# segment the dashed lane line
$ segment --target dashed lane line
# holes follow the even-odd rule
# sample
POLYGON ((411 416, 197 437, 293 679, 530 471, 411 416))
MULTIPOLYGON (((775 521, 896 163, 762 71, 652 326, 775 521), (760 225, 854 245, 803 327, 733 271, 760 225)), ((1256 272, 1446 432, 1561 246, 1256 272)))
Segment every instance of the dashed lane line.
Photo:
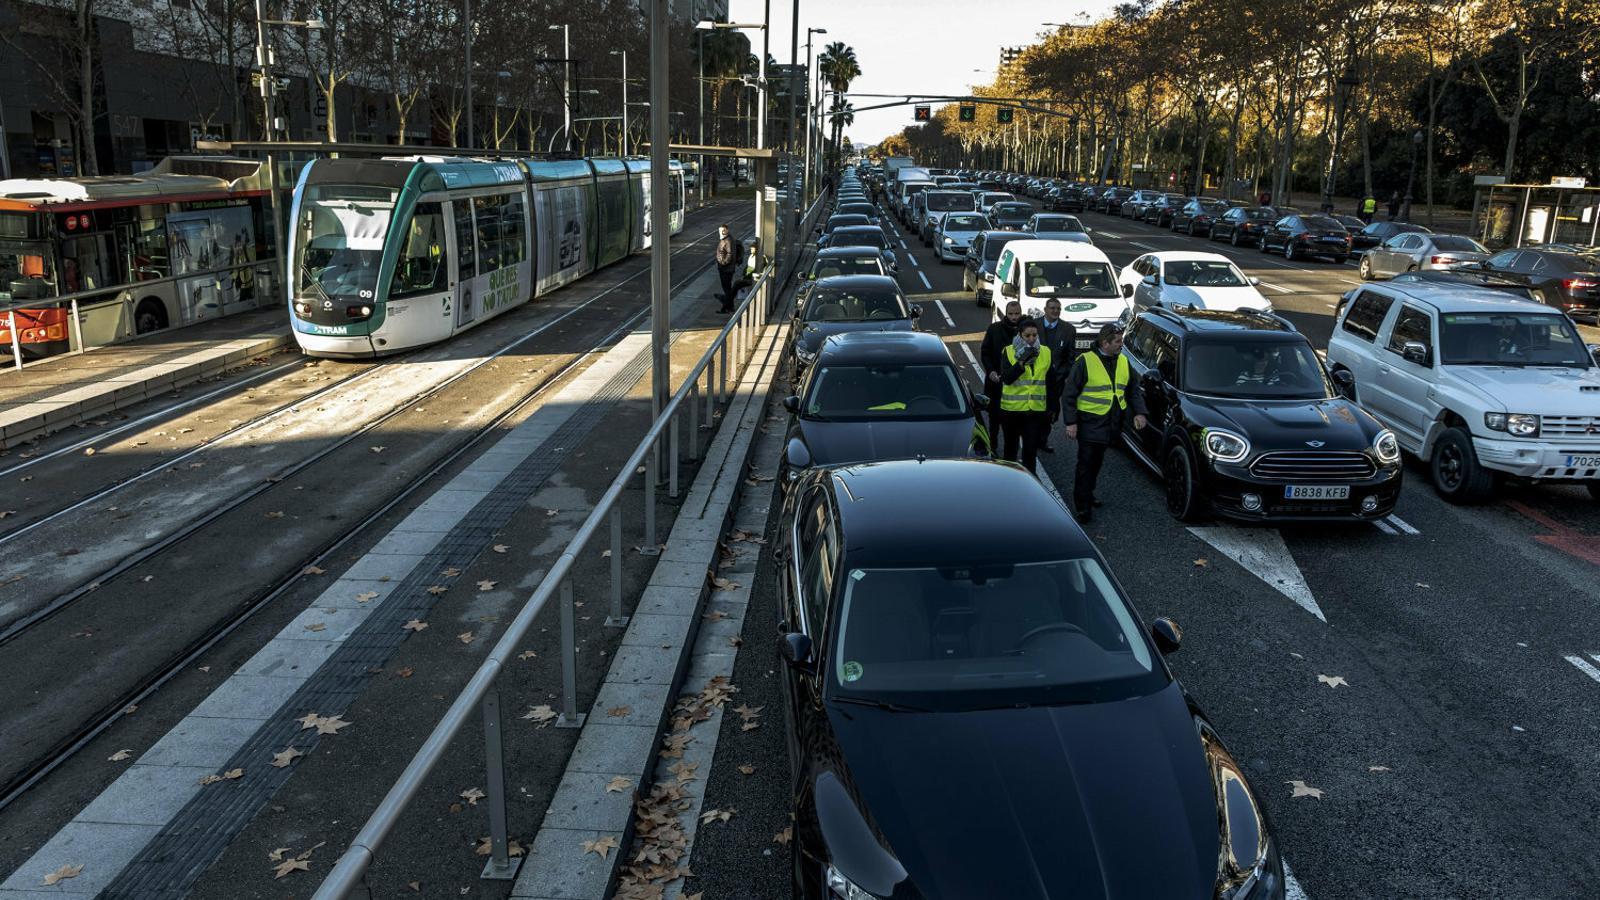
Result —
POLYGON ((1150 245, 1139 241, 1127 241, 1130 245, 1141 248, 1148 251, 1157 251, 1159 248, 1150 245))
POLYGON ((1273 289, 1282 293, 1294 293, 1293 289, 1280 286, 1264 280, 1259 280, 1260 285, 1273 289))
MULTIPOLYGON (((1600 670, 1578 655, 1566 655, 1563 658, 1599 684, 1600 682, 1600 670)), ((1600 663, 1600 654, 1593 654, 1590 656, 1600 663)))
POLYGON ((906 257, 907 259, 913 267, 920 268, 920 264, 914 254, 908 250, 906 257))
POLYGON ((1396 515, 1392 514, 1386 518, 1387 522, 1400 531, 1409 535, 1417 535, 1421 533, 1420 530, 1411 525, 1396 515))
POLYGON ((898 242, 901 249, 909 251, 909 249, 904 239, 900 239, 898 242))
POLYGON ((922 282, 926 290, 931 292, 932 290, 931 284, 925 273, 918 271, 916 274, 922 282))
POLYGON ((1372 523, 1376 528, 1386 534, 1393 535, 1398 535, 1398 531, 1386 522, 1382 520, 1374 520, 1372 523))
MULTIPOLYGON (((945 320, 948 326, 953 328, 955 324, 953 319, 944 305, 941 300, 935 298, 934 302, 936 306, 945 320)), ((927 283, 927 279, 923 275, 923 279, 925 286, 927 283)))

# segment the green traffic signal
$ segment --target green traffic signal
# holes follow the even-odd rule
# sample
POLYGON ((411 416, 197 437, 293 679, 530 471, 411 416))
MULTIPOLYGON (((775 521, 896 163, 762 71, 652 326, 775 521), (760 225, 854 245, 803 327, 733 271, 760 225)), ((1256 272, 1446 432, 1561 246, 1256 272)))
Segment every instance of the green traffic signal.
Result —
POLYGON ((1008 124, 1012 122, 1014 110, 1009 107, 1000 107, 996 113, 996 119, 999 124, 1008 124))
POLYGON ((964 104, 959 107, 959 120, 963 122, 971 122, 975 121, 976 115, 976 106, 964 104))

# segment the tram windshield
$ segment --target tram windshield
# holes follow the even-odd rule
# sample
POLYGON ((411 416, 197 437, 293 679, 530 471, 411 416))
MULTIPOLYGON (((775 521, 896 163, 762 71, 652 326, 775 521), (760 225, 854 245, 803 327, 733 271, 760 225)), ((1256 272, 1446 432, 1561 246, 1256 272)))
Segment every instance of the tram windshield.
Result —
POLYGON ((375 298, 384 243, 394 210, 396 191, 383 187, 315 185, 306 188, 300 203, 295 242, 296 295, 315 298, 370 299, 375 298))

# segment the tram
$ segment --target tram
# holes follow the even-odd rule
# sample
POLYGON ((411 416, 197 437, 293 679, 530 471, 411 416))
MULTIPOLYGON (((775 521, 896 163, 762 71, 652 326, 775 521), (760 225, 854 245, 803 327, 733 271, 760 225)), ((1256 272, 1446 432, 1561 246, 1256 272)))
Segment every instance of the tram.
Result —
MULTIPOLYGON (((294 189, 289 231, 289 306, 294 335, 304 353, 317 357, 360 358, 386 355, 440 341, 651 246, 650 161, 630 158, 543 159, 414 156, 377 159, 318 159, 305 166, 294 189)), ((685 223, 683 166, 674 160, 669 171, 670 233, 679 234, 685 223)))

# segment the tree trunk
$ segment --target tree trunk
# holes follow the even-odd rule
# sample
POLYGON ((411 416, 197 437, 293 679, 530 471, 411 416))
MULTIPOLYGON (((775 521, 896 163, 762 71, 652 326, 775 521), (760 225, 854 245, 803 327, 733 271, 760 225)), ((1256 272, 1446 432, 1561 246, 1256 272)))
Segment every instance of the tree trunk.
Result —
POLYGON ((95 69, 94 21, 93 0, 78 0, 76 7, 76 37, 79 55, 79 134, 80 148, 79 155, 81 175, 98 175, 99 171, 95 135, 94 73, 95 69))

